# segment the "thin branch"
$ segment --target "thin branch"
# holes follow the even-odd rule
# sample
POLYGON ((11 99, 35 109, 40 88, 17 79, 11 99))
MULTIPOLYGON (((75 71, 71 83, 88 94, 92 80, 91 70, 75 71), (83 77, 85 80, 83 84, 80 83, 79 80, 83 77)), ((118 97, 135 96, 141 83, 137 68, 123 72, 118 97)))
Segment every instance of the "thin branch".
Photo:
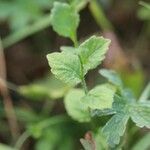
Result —
POLYGON ((103 9, 100 4, 100 3, 97 2, 97 0, 91 0, 89 5, 89 9, 95 20, 100 27, 101 27, 103 31, 112 31, 114 30, 113 26, 106 16, 103 9))
POLYGON ((29 25, 20 30, 13 33, 9 35, 5 38, 2 40, 4 47, 5 48, 9 47, 26 38, 27 37, 32 35, 33 34, 37 33, 37 32, 42 30, 49 26, 50 26, 50 22, 49 15, 44 16, 41 20, 40 20, 31 25, 29 25))
POLYGON ((0 38, 0 91, 3 98, 4 107, 6 114, 6 116, 8 120, 8 122, 10 129, 13 139, 14 140, 16 140, 17 137, 19 133, 18 129, 19 130, 16 117, 15 114, 12 101, 7 88, 6 79, 6 67, 5 58, 2 45, 1 40, 0 38))
POLYGON ((30 134, 26 131, 22 133, 22 134, 17 141, 15 145, 15 148, 19 150, 20 150, 23 145, 25 142, 30 136, 30 134))

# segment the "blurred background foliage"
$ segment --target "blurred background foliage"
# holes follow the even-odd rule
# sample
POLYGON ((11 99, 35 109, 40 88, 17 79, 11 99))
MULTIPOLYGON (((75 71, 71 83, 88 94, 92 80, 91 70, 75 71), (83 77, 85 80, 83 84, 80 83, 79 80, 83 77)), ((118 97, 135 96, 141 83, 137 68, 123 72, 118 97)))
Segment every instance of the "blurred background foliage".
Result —
MULTIPOLYGON (((125 86, 133 90, 134 95, 138 98, 146 85, 150 79, 150 5, 146 2, 140 2, 137 0, 128 0, 124 1, 120 0, 0 0, 0 36, 2 40, 1 46, 1 50, 3 49, 6 66, 4 68, 3 58, 0 57, 0 84, 2 83, 3 73, 5 69, 7 73, 6 84, 9 90, 9 96, 11 100, 12 106, 3 103, 4 97, 0 94, 0 142, 5 144, 0 144, 0 150, 12 150, 12 148, 17 149, 56 150, 65 150, 82 149, 79 140, 89 130, 94 130, 93 135, 99 145, 99 149, 106 149, 106 142, 103 136, 100 135, 91 124, 80 124, 67 116, 63 104, 62 98, 71 87, 55 79, 49 72, 48 64, 46 58, 46 54, 58 50, 61 45, 71 45, 70 41, 57 35, 52 29, 50 25, 50 9, 52 8, 54 1, 59 1, 73 4, 80 13, 80 18, 81 22, 78 30, 78 34, 80 41, 91 35, 96 34, 109 38, 112 42, 106 58, 103 64, 103 67, 114 69, 120 74, 124 82, 125 86), (13 109, 16 120, 11 116, 13 119, 9 118, 6 109, 7 105, 11 109, 13 109), (11 121, 16 123, 19 130, 11 129, 11 121)), ((132 121, 130 124, 128 144, 127 145, 128 149, 137 150, 142 146, 142 150, 147 150, 150 148, 149 139, 149 134, 146 129, 139 130, 137 127, 132 128, 132 121), (144 138, 140 139, 141 135, 144 138)), ((86 78, 89 86, 93 87, 95 78, 97 84, 105 81, 97 73, 99 68, 91 72, 86 78)), ((98 121, 102 126, 107 118, 93 120, 96 125, 98 121)))

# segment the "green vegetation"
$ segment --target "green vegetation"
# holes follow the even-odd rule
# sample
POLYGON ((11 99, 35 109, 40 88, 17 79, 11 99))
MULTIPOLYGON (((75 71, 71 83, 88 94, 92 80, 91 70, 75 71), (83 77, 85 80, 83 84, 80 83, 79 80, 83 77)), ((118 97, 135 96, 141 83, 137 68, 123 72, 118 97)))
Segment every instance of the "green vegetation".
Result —
MULTIPOLYGON (((107 17, 100 2, 96 0, 91 1, 85 0, 46 0, 40 1, 28 0, 24 3, 22 0, 6 1, 0 1, 0 19, 8 20, 11 34, 2 39, 0 47, 0 79, 0 90, 2 94, 0 97, 0 116, 0 140, 2 139, 0 146, 0 150, 22 150, 26 149, 47 150, 74 150, 78 149, 93 150, 148 150, 150 146, 149 140, 150 136, 148 129, 150 129, 150 84, 149 82, 143 91, 144 80, 146 80, 143 70, 138 66, 133 72, 122 65, 120 69, 115 69, 111 65, 104 69, 98 67, 102 66, 104 61, 109 61, 106 55, 112 50, 113 44, 116 44, 114 48, 119 49, 116 43, 114 36, 109 38, 95 34, 80 39, 78 30, 81 21, 80 11, 88 6, 90 14, 104 33, 110 33, 114 35, 114 27, 107 17), (61 38, 68 40, 68 45, 64 44, 56 51, 55 49, 43 55, 49 66, 47 70, 48 74, 41 79, 28 84, 18 86, 13 83, 7 81, 6 76, 6 70, 3 47, 9 49, 13 45, 31 35, 50 26, 61 38), (18 97, 22 101, 12 100, 13 96, 18 97), (92 79, 92 84, 87 81, 88 78, 92 79), (46 13, 42 10, 48 11, 51 7, 51 12, 46 13), (91 76, 97 74, 97 76, 91 76)), ((144 2, 140 2, 141 8, 137 11, 137 16, 144 21, 145 26, 143 31, 149 31, 149 19, 150 5, 144 2)), ((117 55, 118 58, 123 55, 117 55)))

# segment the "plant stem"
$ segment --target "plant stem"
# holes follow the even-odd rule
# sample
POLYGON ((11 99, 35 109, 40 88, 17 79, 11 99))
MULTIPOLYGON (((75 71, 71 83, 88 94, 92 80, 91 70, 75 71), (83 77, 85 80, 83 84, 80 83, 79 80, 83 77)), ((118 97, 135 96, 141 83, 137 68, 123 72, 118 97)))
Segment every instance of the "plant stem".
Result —
POLYGON ((78 55, 81 65, 81 72, 82 72, 81 76, 82 80, 81 84, 84 90, 85 94, 89 93, 88 92, 88 89, 86 84, 83 72, 84 71, 83 68, 83 64, 81 59, 79 55, 78 55))
MULTIPOLYGON (((38 123, 37 122, 37 126, 41 128, 42 131, 43 129, 53 125, 57 124, 61 122, 71 121, 67 116, 63 115, 58 115, 60 116, 55 116, 45 120, 38 123)), ((15 145, 15 148, 19 150, 20 150, 22 146, 27 139, 28 138, 32 135, 27 131, 23 132, 23 133, 19 138, 15 145)))
POLYGON ((78 45, 77 34, 75 32, 71 39, 74 45, 74 47, 76 47, 77 48, 79 44, 78 45))
POLYGON ((16 115, 14 109, 13 103, 7 87, 6 77, 7 75, 6 68, 6 64, 5 59, 3 46, 1 42, 1 37, 0 39, 0 92, 2 95, 3 99, 4 109, 6 113, 6 117, 8 121, 8 125, 9 125, 12 136, 14 141, 15 141, 19 134, 19 126, 18 124, 16 115))
POLYGON ((20 150, 23 144, 30 135, 26 130, 24 133, 23 131, 23 133, 19 138, 15 145, 15 148, 19 150, 20 150))
MULTIPOLYGON (((13 33, 12 33, 2 40, 4 47, 5 48, 9 47, 17 43, 18 42, 19 42, 32 35, 50 26, 51 22, 49 18, 49 14, 44 16, 41 19, 30 25, 28 25, 21 29, 13 33)), ((78 13, 81 10, 85 7, 89 0, 87 0, 83 1, 77 8, 78 13)))
POLYGON ((94 18, 97 23, 102 29, 103 31, 108 30, 112 31, 113 30, 113 26, 112 25, 106 16, 103 9, 102 8, 100 4, 100 3, 97 2, 97 0, 91 0, 90 2, 89 9, 94 18))
POLYGON ((9 35, 5 38, 2 40, 4 47, 5 48, 9 47, 18 42, 33 34, 37 33, 37 32, 42 30, 49 26, 50 26, 50 22, 49 15, 44 16, 43 18, 36 22, 31 25, 28 25, 21 29, 9 35))
MULTIPOLYGON (((81 73, 82 71, 81 77, 82 81, 81 84, 84 90, 85 94, 89 93, 88 92, 88 89, 86 83, 83 72, 84 71, 83 68, 83 64, 81 59, 79 55, 78 54, 79 61, 80 59, 81 67, 81 73)), ((76 33, 73 39, 72 37, 73 44, 74 42, 74 47, 76 47, 77 48, 79 44, 78 43, 77 36, 76 33)))
POLYGON ((88 93, 88 89, 86 85, 85 79, 83 77, 82 82, 83 83, 81 83, 85 93, 86 95, 88 93))

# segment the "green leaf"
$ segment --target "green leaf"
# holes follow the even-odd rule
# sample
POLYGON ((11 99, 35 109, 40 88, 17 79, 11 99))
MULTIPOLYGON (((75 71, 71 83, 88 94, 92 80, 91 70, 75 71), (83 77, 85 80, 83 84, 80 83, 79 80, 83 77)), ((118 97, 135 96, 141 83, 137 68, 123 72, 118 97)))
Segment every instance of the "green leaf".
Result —
POLYGON ((101 126, 95 134, 95 139, 94 137, 96 148, 96 150, 108 150, 108 145, 106 139, 102 133, 101 128, 101 126))
POLYGON ((96 109, 91 111, 91 116, 95 117, 93 116, 100 116, 98 117, 104 116, 111 115, 116 113, 116 111, 112 109, 107 109, 99 110, 101 109, 96 109))
POLYGON ((5 145, 1 143, 0 144, 0 150, 18 150, 16 149, 15 149, 6 145, 5 145))
POLYGON ((99 110, 96 115, 100 115, 100 116, 108 114, 114 114, 112 113, 116 114, 111 117, 111 118, 106 124, 103 128, 102 131, 104 135, 106 138, 108 144, 112 147, 113 147, 117 144, 119 144, 120 140, 120 135, 121 137, 124 133, 126 126, 128 120, 130 116, 129 115, 129 105, 128 107, 129 102, 124 99, 125 98, 119 96, 115 94, 114 99, 113 105, 111 109, 107 109, 103 112, 99 112, 99 110))
POLYGON ((66 96, 64 101, 66 110, 67 110, 67 113, 74 119, 80 122, 86 122, 90 121, 90 114, 87 108, 83 102, 82 100, 81 102, 82 97, 84 97, 84 95, 85 95, 83 90, 79 89, 74 89, 70 91, 66 96))
POLYGON ((147 3, 143 1, 140 1, 139 4, 140 4, 150 11, 150 3, 147 3))
POLYGON ((90 108, 93 109, 103 109, 110 108, 112 107, 113 99, 114 95, 116 91, 116 88, 113 86, 109 84, 103 84, 101 85, 100 85, 96 87, 90 91, 89 92, 82 100, 84 104, 85 105, 90 108))
POLYGON ((15 31, 23 28, 29 24, 30 24, 40 19, 43 15, 42 9, 40 5, 35 1, 33 0, 25 0, 27 1, 17 0, 9 1, 5 0, 7 1, 0 1, 0 18, 8 20, 9 25, 12 30, 16 30, 15 31))
POLYGON ((84 150, 93 150, 94 149, 92 144, 94 143, 90 143, 92 142, 85 139, 80 139, 80 141, 82 145, 84 148, 84 150))
POLYGON ((101 62, 105 57, 105 55, 108 49, 109 43, 110 45, 110 40, 106 39, 102 37, 99 37, 93 36, 87 40, 80 45, 78 49, 78 54, 80 58, 83 65, 83 66, 85 73, 89 70, 92 69, 96 68, 101 62))
POLYGON ((51 99, 57 99, 63 97, 66 92, 67 92, 70 87, 70 86, 63 83, 59 80, 57 79, 53 76, 46 76, 45 78, 41 79, 38 80, 28 85, 20 86, 19 88, 19 92, 24 96, 30 99, 34 100, 38 101, 36 100, 51 99))
POLYGON ((80 61, 77 55, 76 55, 69 53, 65 52, 61 52, 61 53, 56 52, 54 53, 48 54, 47 57, 49 64, 51 68, 51 72, 59 79, 66 83, 73 85, 75 85, 81 82, 82 73, 80 61))
POLYGON ((58 34, 62 36, 71 38, 72 41, 75 41, 76 39, 76 31, 79 24, 79 16, 77 12, 76 12, 74 8, 69 5, 65 3, 55 2, 54 5, 53 10, 52 8, 50 19, 51 19, 51 23, 53 28, 58 34))
POLYGON ((61 45, 60 50, 64 52, 68 52, 76 54, 76 48, 75 47, 67 46, 62 46, 61 45))
POLYGON ((99 73, 104 77, 107 79, 108 79, 109 82, 117 86, 122 87, 123 84, 120 78, 116 72, 112 70, 102 69, 98 71, 100 72, 99 73))
POLYGON ((71 6, 72 6, 78 11, 83 10, 81 9, 85 8, 89 1, 87 0, 68 0, 71 6))
POLYGON ((92 115, 97 115, 102 116, 104 115, 116 113, 106 124, 102 130, 107 140, 108 144, 112 147, 113 147, 117 144, 119 144, 120 138, 120 136, 122 136, 125 130, 128 119, 131 117, 132 120, 140 127, 144 127, 150 128, 150 115, 149 117, 150 111, 150 103, 138 103, 134 100, 131 99, 133 99, 128 92, 124 90, 125 94, 123 92, 122 94, 124 95, 118 96, 117 93, 114 97, 114 101, 113 104, 112 109, 104 109, 104 111, 98 110, 94 110, 92 115))
POLYGON ((143 7, 139 9, 137 14, 140 19, 142 20, 149 21, 150 19, 150 10, 145 8, 146 7, 143 7))
POLYGON ((58 125, 56 125, 52 127, 47 128, 44 132, 43 130, 43 135, 40 137, 36 143, 36 150, 55 150, 53 149, 62 150, 69 150, 73 149, 74 145, 73 144, 73 138, 71 134, 70 136, 70 132, 66 129, 68 128, 67 124, 62 124, 62 123, 58 125))
POLYGON ((138 104, 131 105, 130 110, 130 114, 133 121, 134 122, 135 122, 137 126, 141 127, 141 128, 145 126, 145 127, 150 128, 150 103, 146 102, 148 103, 144 102, 146 103, 136 103, 138 104))
POLYGON ((118 113, 114 115, 106 124, 102 130, 102 131, 106 138, 108 143, 111 147, 114 147, 117 143, 118 145, 120 140, 120 136, 122 136, 124 134, 126 127, 127 122, 129 118, 129 115, 122 113, 118 113))
POLYGON ((147 101, 150 96, 150 81, 147 86, 146 86, 139 99, 140 102, 144 102, 147 101))
POLYGON ((15 109, 16 116, 18 120, 19 121, 25 125, 26 124, 28 124, 32 122, 36 122, 42 119, 43 119, 41 115, 37 114, 31 110, 30 110, 26 108, 18 108, 20 107, 16 108, 15 109))
POLYGON ((32 123, 33 124, 29 124, 27 130, 34 138, 38 138, 42 136, 44 131, 45 130, 49 127, 52 127, 57 125, 58 124, 68 121, 68 117, 63 115, 59 115, 57 116, 50 117, 47 119, 45 119, 41 121, 32 123))
POLYGON ((116 93, 114 97, 113 108, 112 109, 118 113, 129 113, 129 112, 128 109, 129 111, 128 103, 129 103, 124 97, 118 96, 116 93))
POLYGON ((125 86, 125 87, 129 87, 133 92, 133 94, 137 97, 139 97, 139 95, 143 89, 145 81, 144 73, 143 71, 139 69, 140 70, 138 70, 131 72, 123 72, 121 73, 121 77, 125 86))

